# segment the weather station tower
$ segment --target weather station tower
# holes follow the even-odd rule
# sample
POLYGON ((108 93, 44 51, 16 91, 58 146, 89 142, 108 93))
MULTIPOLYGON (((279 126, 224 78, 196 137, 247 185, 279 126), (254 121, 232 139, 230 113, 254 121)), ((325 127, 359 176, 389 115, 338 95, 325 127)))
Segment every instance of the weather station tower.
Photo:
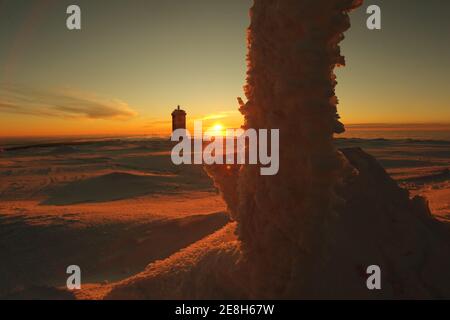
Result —
POLYGON ((186 129, 186 117, 187 113, 178 106, 177 105, 177 109, 175 109, 172 113, 172 132, 178 129, 186 129))

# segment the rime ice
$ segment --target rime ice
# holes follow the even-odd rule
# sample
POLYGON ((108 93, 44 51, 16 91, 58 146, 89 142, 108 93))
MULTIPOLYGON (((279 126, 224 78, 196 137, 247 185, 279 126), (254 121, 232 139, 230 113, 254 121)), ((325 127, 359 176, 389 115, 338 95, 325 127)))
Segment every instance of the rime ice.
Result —
POLYGON ((244 128, 280 128, 280 170, 278 176, 268 177, 261 176, 252 166, 244 166, 239 170, 235 170, 234 180, 221 172, 221 167, 207 168, 224 194, 233 217, 239 224, 239 236, 243 244, 243 250, 253 274, 250 280, 253 291, 278 296, 289 296, 289 292, 294 291, 292 279, 296 278, 295 285, 301 285, 301 274, 311 267, 313 258, 309 253, 314 251, 316 257, 326 253, 326 242, 322 239, 328 221, 333 214, 333 206, 338 200, 333 191, 342 164, 333 144, 333 133, 343 131, 336 108, 338 100, 335 94, 336 79, 334 67, 345 65, 345 59, 341 56, 339 44, 344 38, 343 34, 350 26, 348 12, 360 5, 362 1, 348 0, 315 1, 309 0, 278 0, 268 1, 256 0, 251 10, 251 23, 248 33, 248 69, 245 93, 248 100, 245 104, 240 98, 240 110, 245 118, 244 128), (237 197, 226 192, 238 192, 237 197))

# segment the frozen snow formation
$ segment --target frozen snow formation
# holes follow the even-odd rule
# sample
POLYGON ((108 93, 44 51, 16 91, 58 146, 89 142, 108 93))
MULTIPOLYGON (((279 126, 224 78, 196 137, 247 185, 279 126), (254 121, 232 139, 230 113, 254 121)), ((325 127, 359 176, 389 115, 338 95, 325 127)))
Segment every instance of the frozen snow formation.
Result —
MULTIPOLYGON (((256 1, 250 13, 251 21, 248 37, 248 71, 245 91, 248 102, 241 105, 241 111, 245 117, 244 128, 280 128, 280 173, 273 177, 262 177, 254 166, 241 167, 237 176, 236 187, 230 188, 234 194, 237 189, 236 202, 229 203, 233 218, 239 223, 238 236, 241 241, 244 259, 253 266, 249 278, 253 297, 265 293, 278 297, 289 296, 303 287, 308 275, 327 256, 327 248, 331 239, 327 236, 329 223, 335 214, 334 206, 340 201, 334 191, 342 164, 342 160, 333 144, 333 134, 338 126, 337 99, 335 94, 336 78, 334 74, 335 67, 346 64, 340 53, 339 43, 344 39, 343 33, 350 27, 348 12, 362 3, 352 0, 314 1, 283 0, 279 1, 256 1)), ((220 167, 209 171, 227 198, 227 183, 221 181, 220 167)))

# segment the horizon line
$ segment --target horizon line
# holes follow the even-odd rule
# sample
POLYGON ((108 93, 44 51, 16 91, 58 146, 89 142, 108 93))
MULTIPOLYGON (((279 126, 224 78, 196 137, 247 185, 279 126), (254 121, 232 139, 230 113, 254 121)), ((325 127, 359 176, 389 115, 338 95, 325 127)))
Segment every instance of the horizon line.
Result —
MULTIPOLYGON (((115 137, 117 138, 129 136, 130 137, 135 137, 142 136, 153 137, 170 136, 171 130, 169 129, 166 131, 157 133, 153 132, 129 133, 125 132, 121 133, 91 133, 69 134, 48 134, 32 135, 28 134, 20 135, 0 135, 0 140, 5 139, 21 139, 32 138, 36 139, 55 138, 100 138, 105 137, 111 138, 115 137)), ((409 128, 410 126, 421 127, 415 129, 425 129, 425 127, 432 130, 434 126, 438 129, 443 127, 450 130, 450 122, 413 122, 407 123, 385 122, 378 122, 368 123, 361 122, 359 123, 348 123, 344 124, 348 129, 363 128, 365 127, 370 128, 390 128, 388 127, 397 128, 409 128)))

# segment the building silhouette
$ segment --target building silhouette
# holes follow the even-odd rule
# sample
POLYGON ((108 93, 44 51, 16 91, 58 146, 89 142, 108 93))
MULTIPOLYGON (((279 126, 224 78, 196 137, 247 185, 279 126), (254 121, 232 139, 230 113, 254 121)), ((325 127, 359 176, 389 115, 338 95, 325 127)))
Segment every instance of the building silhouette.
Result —
POLYGON ((176 108, 172 113, 172 132, 178 129, 186 129, 186 117, 187 113, 184 110, 180 109, 180 106, 177 106, 177 110, 176 108))

